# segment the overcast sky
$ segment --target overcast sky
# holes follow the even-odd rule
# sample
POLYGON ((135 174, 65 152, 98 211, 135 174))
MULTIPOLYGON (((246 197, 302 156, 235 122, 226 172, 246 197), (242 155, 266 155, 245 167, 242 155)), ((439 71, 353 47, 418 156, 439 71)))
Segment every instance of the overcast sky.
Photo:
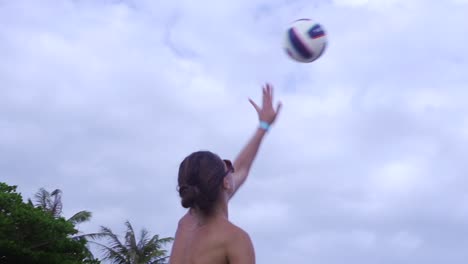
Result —
POLYGON ((17 186, 25 199, 32 197, 39 188, 63 190, 64 216, 69 217, 81 209, 94 213, 91 222, 78 226, 83 232, 96 232, 102 224, 123 235, 124 221, 129 220, 136 229, 146 228, 153 234, 173 237, 178 219, 184 214, 176 190, 177 168, 182 159, 193 151, 206 149, 233 160, 257 127, 257 115, 246 98, 261 99, 261 84, 268 81, 275 86, 275 99, 283 101, 283 111, 264 141, 249 179, 230 205, 230 219, 249 233, 254 243, 258 263, 392 263, 465 263, 468 258, 468 90, 468 0, 290 0, 182 1, 0 0, 0 180, 17 186), (291 61, 282 50, 283 35, 290 21, 305 17, 319 21, 328 33, 329 45, 322 58, 308 65, 291 61))

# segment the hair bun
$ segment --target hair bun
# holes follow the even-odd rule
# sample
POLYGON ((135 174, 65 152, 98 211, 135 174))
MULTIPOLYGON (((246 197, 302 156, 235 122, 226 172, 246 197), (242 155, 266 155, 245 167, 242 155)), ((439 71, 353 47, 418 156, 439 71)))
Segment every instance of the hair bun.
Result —
POLYGON ((198 187, 196 186, 192 186, 184 185, 186 186, 181 186, 179 189, 179 193, 182 200, 181 202, 183 207, 186 208, 194 207, 199 196, 200 192, 198 187))

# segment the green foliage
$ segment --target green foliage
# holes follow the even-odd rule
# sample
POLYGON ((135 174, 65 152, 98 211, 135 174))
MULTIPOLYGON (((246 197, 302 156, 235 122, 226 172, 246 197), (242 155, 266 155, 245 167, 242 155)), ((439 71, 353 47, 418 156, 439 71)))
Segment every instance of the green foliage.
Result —
POLYGON ((71 236, 77 233, 73 221, 69 221, 43 210, 39 207, 35 207, 30 203, 24 203, 21 195, 16 192, 16 186, 9 186, 4 183, 0 183, 0 263, 22 263, 51 264, 100 263, 96 260, 90 260, 84 261, 87 257, 86 239, 72 239, 71 236))

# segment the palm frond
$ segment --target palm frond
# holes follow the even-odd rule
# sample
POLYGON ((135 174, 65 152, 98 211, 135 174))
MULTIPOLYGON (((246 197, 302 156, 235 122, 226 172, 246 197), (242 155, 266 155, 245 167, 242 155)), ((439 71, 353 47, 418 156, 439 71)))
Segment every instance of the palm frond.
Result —
POLYGON ((111 229, 106 227, 101 226, 101 232, 99 233, 103 233, 105 234, 104 237, 105 237, 109 240, 110 244, 110 247, 118 251, 126 254, 128 251, 126 247, 122 244, 117 235, 113 233, 111 229))
POLYGON ((154 235, 148 243, 149 244, 157 244, 159 249, 162 245, 172 242, 174 239, 171 237, 161 238, 160 239, 158 235, 154 235))
POLYGON ((90 233, 88 234, 76 235, 71 238, 74 240, 78 240, 83 238, 87 240, 89 239, 93 239, 93 240, 105 238, 109 235, 106 233, 90 233))
POLYGON ((89 221, 92 215, 92 213, 88 211, 81 211, 75 214, 66 221, 73 223, 72 224, 74 225, 85 222, 89 221))
POLYGON ((38 192, 34 195, 35 201, 35 206, 43 209, 46 210, 48 206, 50 198, 50 193, 43 188, 40 188, 38 192))
POLYGON ((111 263, 120 264, 127 264, 128 262, 125 254, 116 250, 113 248, 94 241, 88 241, 101 247, 101 250, 104 254, 104 260, 110 260, 113 262, 111 263))
POLYGON ((134 230, 130 222, 127 220, 125 223, 127 229, 125 237, 125 243, 128 249, 133 252, 138 252, 138 249, 135 236, 134 230))
POLYGON ((166 255, 167 254, 167 250, 162 249, 162 246, 167 243, 172 241, 174 239, 172 238, 162 238, 160 239, 158 235, 154 235, 144 246, 142 250, 147 258, 146 259, 147 262, 153 261, 155 258, 159 258, 166 255))
POLYGON ((166 263, 166 259, 167 259, 171 256, 164 256, 166 257, 162 257, 155 260, 153 260, 147 263, 150 264, 164 264, 166 263))
POLYGON ((85 248, 84 246, 85 260, 96 260, 96 259, 91 251, 88 246, 88 244, 86 244, 85 248))
POLYGON ((141 250, 138 247, 136 241, 135 232, 132 225, 128 220, 124 222, 126 227, 127 227, 127 231, 125 233, 125 245, 127 246, 129 258, 132 263, 140 263, 141 254, 141 250))
POLYGON ((143 228, 140 233, 140 236, 139 241, 137 245, 138 248, 142 249, 150 241, 148 237, 148 231, 144 228, 143 228))
POLYGON ((50 201, 49 205, 49 209, 52 214, 56 217, 59 217, 62 213, 62 202, 61 200, 62 192, 60 189, 56 189, 49 195, 55 199, 52 201, 48 200, 50 201))

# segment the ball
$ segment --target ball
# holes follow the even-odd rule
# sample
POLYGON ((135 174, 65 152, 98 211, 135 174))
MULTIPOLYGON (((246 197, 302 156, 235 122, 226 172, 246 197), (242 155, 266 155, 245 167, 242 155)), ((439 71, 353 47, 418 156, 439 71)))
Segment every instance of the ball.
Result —
POLYGON ((289 57, 298 62, 309 63, 314 61, 321 57, 325 50, 327 45, 327 35, 322 25, 311 19, 304 18, 293 21, 287 30, 284 43, 284 48, 289 57))

